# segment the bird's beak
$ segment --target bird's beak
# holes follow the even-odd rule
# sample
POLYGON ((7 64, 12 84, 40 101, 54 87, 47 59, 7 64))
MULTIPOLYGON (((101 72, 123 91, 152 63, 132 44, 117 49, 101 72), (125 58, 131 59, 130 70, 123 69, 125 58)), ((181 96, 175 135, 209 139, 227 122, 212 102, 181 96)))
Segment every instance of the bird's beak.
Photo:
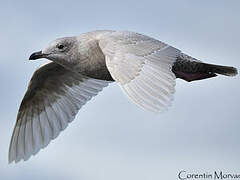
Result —
POLYGON ((32 53, 30 57, 29 56, 29 60, 34 60, 46 57, 46 55, 41 52, 43 51, 40 51, 32 53))

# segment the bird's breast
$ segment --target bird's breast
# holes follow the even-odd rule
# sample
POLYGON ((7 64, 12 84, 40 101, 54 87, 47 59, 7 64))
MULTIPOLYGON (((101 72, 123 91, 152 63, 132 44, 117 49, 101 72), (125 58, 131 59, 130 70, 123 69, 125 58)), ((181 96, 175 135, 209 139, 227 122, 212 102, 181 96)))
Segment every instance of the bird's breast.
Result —
POLYGON ((86 59, 86 62, 82 63, 80 63, 75 67, 74 71, 86 76, 97 79, 110 81, 114 81, 106 66, 105 61, 104 63, 98 62, 93 62, 88 60, 90 59, 86 59))
POLYGON ((89 77, 97 79, 110 81, 114 81, 110 73, 107 68, 105 58, 105 56, 96 41, 91 41, 87 43, 84 48, 81 47, 79 48, 80 56, 77 62, 79 62, 78 63, 74 65, 74 71, 75 71, 89 77))

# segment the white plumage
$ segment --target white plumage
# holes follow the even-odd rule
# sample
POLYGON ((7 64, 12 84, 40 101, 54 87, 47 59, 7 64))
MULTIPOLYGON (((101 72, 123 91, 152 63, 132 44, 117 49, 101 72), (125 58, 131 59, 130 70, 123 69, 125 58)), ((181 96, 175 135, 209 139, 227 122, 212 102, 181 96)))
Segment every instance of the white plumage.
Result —
POLYGON ((109 71, 115 81, 118 82, 124 91, 133 102, 144 109, 156 112, 165 111, 169 105, 172 99, 172 95, 174 92, 175 80, 175 76, 171 69, 173 64, 180 53, 180 51, 159 41, 153 39, 146 36, 130 32, 120 32, 107 37, 109 38, 100 39, 99 43, 106 57, 106 63, 109 71))

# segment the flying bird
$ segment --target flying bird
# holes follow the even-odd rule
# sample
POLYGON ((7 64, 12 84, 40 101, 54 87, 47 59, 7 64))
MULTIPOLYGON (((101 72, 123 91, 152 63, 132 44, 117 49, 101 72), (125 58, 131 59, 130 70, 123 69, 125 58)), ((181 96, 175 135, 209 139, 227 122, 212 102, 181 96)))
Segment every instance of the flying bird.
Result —
POLYGON ((33 60, 44 58, 49 59, 51 62, 42 66, 35 71, 31 79, 26 92, 19 109, 15 126, 12 136, 9 149, 9 163, 14 161, 27 160, 41 149, 45 147, 63 131, 74 118, 80 108, 93 97, 111 82, 117 82, 121 88, 133 103, 146 110, 156 112, 160 112, 166 110, 171 103, 175 89, 175 79, 179 78, 189 82, 214 77, 218 75, 233 76, 237 75, 237 69, 233 67, 223 66, 205 63, 181 52, 180 50, 160 41, 138 33, 125 31, 112 31, 104 30, 85 33, 78 36, 60 38, 53 41, 43 50, 32 54, 28 60, 33 60))

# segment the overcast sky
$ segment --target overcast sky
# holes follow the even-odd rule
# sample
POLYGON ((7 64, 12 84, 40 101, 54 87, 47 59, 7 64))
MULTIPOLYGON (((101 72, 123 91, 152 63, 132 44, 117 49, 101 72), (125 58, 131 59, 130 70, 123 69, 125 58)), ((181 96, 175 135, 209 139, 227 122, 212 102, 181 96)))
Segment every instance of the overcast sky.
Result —
POLYGON ((199 1, 186 0, 176 1, 146 0, 92 1, 41 1, 35 2, 27 1, 5 1, 0 4, 0 37, 1 41, 0 46, 1 51, 0 60, 0 79, 1 87, 0 116, 1 120, 0 133, 0 178, 6 180, 32 179, 111 180, 134 180, 169 180, 176 179, 180 169, 189 172, 211 172, 215 170, 221 170, 231 173, 239 173, 240 161, 240 130, 240 114, 239 110, 240 90, 239 76, 232 78, 220 76, 211 79, 189 83, 181 80, 177 80, 175 99, 169 111, 163 114, 153 114, 140 109, 129 101, 121 91, 117 84, 112 84, 81 109, 76 118, 58 138, 50 143, 50 145, 28 161, 8 165, 7 161, 10 138, 15 124, 17 111, 34 70, 46 60, 33 61, 27 61, 31 53, 42 49, 52 40, 59 37, 75 35, 98 29, 127 30, 139 32, 163 41, 205 62, 240 67, 240 26, 239 22, 240 12, 240 1, 203 0, 199 1))

